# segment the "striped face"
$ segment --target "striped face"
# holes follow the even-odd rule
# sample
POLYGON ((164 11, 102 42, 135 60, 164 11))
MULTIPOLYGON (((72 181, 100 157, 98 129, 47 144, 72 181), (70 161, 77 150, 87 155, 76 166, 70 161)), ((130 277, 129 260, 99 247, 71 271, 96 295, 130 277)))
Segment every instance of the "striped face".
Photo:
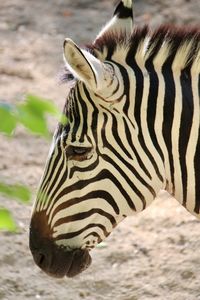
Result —
MULTIPOLYGON (((85 84, 78 81, 70 91, 65 107, 65 113, 68 118, 68 124, 65 126, 60 125, 54 137, 43 179, 38 194, 34 214, 44 214, 47 222, 51 238, 59 245, 65 246, 70 249, 79 248, 83 249, 85 248, 90 249, 105 238, 120 221, 135 208, 131 200, 131 192, 127 193, 128 185, 124 183, 129 180, 128 175, 130 172, 128 162, 124 167, 123 165, 131 155, 128 142, 122 143, 121 139, 125 135, 126 127, 131 126, 127 122, 125 115, 121 115, 117 108, 117 105, 103 100, 103 93, 99 96, 87 88, 85 84), (123 198, 127 199, 123 204, 123 198)), ((119 88, 117 95, 121 101, 125 101, 125 95, 123 98, 123 89, 119 88)), ((113 79, 114 86, 118 84, 118 80, 113 79)))
MULTIPOLYGON (((132 200, 136 194, 132 189, 133 185, 130 180, 131 172, 131 146, 128 141, 124 139, 126 129, 132 125, 125 115, 119 111, 122 102, 126 103, 126 95, 124 95, 124 88, 119 83, 119 78, 113 75, 114 65, 108 65, 110 79, 107 85, 114 87, 114 92, 110 89, 105 89, 105 91, 98 94, 90 89, 82 81, 77 81, 75 85, 70 91, 64 111, 68 119, 67 126, 59 126, 54 136, 43 178, 39 190, 32 217, 31 228, 32 235, 30 244, 32 249, 38 246, 35 241, 40 244, 46 243, 43 249, 53 249, 54 257, 61 248, 67 253, 80 249, 84 254, 106 238, 121 220, 128 215, 132 214, 136 209, 135 205, 132 200), (112 100, 114 96, 116 101, 112 100)), ((55 271, 50 270, 43 264, 44 254, 44 250, 34 261, 49 274, 54 275, 55 271)), ((90 261, 87 257, 86 263, 81 261, 82 268, 66 274, 69 276, 73 276, 87 267, 90 261)), ((145 205, 141 201, 140 210, 145 205)), ((63 275, 63 271, 58 273, 63 275)))
MULTIPOLYGON (((89 52, 81 49, 68 38, 64 44, 64 59, 68 69, 76 79, 75 84, 70 90, 64 111, 69 121, 66 126, 60 125, 55 133, 43 177, 39 189, 32 216, 30 230, 30 247, 36 264, 47 273, 53 276, 61 277, 65 275, 74 276, 87 268, 91 261, 88 251, 108 236, 115 226, 128 214, 132 213, 136 208, 131 200, 133 195, 129 184, 130 180, 131 166, 127 159, 131 157, 129 143, 122 140, 127 128, 133 124, 121 112, 120 103, 125 100, 123 80, 118 66, 112 62, 103 62, 89 52)), ((117 7, 113 17, 97 37, 114 32, 119 32, 127 35, 132 32, 132 0, 122 0, 117 7)))
MULTIPOLYGON (((71 89, 68 96, 64 111, 68 119, 67 126, 60 125, 55 133, 46 168, 39 190, 32 218, 31 227, 35 241, 35 232, 39 233, 41 242, 47 241, 48 248, 57 247, 53 252, 56 256, 59 249, 63 249, 67 253, 78 250, 89 251, 108 236, 116 225, 128 215, 132 215, 134 212, 143 210, 146 206, 146 198, 150 202, 155 198, 156 192, 150 185, 151 175, 140 157, 142 150, 138 140, 138 130, 130 117, 132 106, 127 85, 129 81, 128 74, 122 71, 123 67, 111 61, 102 64, 98 59, 79 49, 71 40, 66 40, 65 45, 65 52, 73 57, 78 66, 85 66, 77 75, 80 79, 75 81, 75 85, 71 89), (126 77, 127 84, 123 84, 126 77)), ((67 57, 74 69, 78 72, 78 67, 67 57)), ((82 264, 84 268, 88 266, 89 262, 84 260, 82 264)), ((40 258, 35 261, 40 265, 44 258, 40 258)), ((142 158, 148 163, 146 155, 142 158)))

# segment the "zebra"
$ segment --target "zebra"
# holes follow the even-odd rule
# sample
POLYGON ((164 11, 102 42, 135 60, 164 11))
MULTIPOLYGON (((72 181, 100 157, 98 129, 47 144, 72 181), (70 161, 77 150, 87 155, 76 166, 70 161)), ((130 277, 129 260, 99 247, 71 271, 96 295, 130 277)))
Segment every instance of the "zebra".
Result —
POLYGON ((69 38, 64 41, 63 55, 67 71, 65 76, 70 82, 70 88, 64 108, 64 112, 68 120, 67 124, 59 124, 55 132, 46 165, 32 213, 30 227, 30 247, 35 263, 49 275, 60 278, 65 276, 72 277, 86 269, 91 263, 90 251, 99 243, 105 239, 122 220, 143 210, 151 204, 161 190, 165 190, 176 198, 189 212, 198 217, 200 213, 200 46, 200 29, 169 26, 161 26, 153 30, 146 26, 138 27, 134 25, 132 0, 121 0, 115 10, 112 18, 99 33, 92 44, 82 49, 69 38))

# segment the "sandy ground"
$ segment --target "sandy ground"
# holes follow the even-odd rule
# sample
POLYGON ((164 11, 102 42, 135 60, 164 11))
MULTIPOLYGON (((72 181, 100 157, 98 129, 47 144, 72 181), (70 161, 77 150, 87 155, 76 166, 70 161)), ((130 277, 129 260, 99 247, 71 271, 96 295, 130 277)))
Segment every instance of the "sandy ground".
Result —
MULTIPOLYGON (((31 206, 24 206, 16 202, 11 202, 0 196, 0 205, 11 209, 18 223, 20 230, 18 234, 0 233, 0 299, 7 300, 43 299, 48 300, 76 300, 80 299, 95 300, 149 300, 153 299, 166 300, 200 300, 200 222, 184 210, 175 200, 165 195, 155 201, 152 206, 142 213, 123 222, 106 241, 104 247, 92 250, 93 264, 88 270, 73 279, 56 280, 48 277, 34 265, 28 246, 28 229, 31 206)), ((24 94, 31 93, 51 99, 62 109, 66 93, 66 87, 57 84, 57 77, 62 65, 62 45, 65 37, 72 37, 79 45, 91 41, 112 12, 113 1, 53 0, 44 1, 34 0, 0 0, 0 100, 16 103, 22 100, 24 94)), ((25 183, 35 190, 38 184, 43 168, 50 142, 30 135, 19 127, 13 140, 0 136, 0 180, 25 183)), ((135 2, 136 22, 141 25, 148 22, 153 26, 166 22, 171 22, 181 24, 198 24, 200 12, 200 0, 176 0, 172 1, 164 0, 139 0, 135 2)), ((51 127, 55 127, 55 122, 51 121, 51 127)))

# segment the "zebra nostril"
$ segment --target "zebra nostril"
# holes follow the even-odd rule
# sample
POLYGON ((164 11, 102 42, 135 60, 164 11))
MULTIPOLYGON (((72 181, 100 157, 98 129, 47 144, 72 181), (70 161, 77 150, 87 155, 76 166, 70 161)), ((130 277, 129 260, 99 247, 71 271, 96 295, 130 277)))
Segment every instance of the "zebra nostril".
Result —
POLYGON ((46 269, 50 267, 51 263, 51 257, 47 252, 39 250, 35 250, 31 253, 33 253, 33 256, 36 264, 42 269, 46 269))
POLYGON ((46 262, 45 255, 43 253, 39 253, 38 258, 38 263, 39 267, 43 268, 42 267, 44 264, 45 266, 45 260, 46 262))

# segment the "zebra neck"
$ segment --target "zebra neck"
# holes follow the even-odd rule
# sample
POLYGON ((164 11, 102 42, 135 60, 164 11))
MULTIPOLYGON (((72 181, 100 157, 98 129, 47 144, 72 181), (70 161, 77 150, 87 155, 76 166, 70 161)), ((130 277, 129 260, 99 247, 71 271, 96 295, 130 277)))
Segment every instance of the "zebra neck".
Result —
MULTIPOLYGON (((200 192, 196 191, 194 187, 200 181, 198 169, 198 161, 197 159, 200 142, 199 135, 200 113, 199 101, 200 95, 200 81, 199 74, 189 69, 180 70, 175 68, 172 57, 161 67, 155 67, 152 61, 142 66, 138 66, 137 62, 132 60, 128 67, 132 69, 129 73, 130 77, 131 93, 130 102, 134 103, 133 109, 135 122, 141 147, 151 160, 157 173, 159 178, 163 178, 163 187, 187 208, 187 200, 190 197, 194 198, 195 193, 200 192), (191 182, 196 183, 191 185, 191 182)), ((194 209, 194 199, 192 206, 194 209)))

